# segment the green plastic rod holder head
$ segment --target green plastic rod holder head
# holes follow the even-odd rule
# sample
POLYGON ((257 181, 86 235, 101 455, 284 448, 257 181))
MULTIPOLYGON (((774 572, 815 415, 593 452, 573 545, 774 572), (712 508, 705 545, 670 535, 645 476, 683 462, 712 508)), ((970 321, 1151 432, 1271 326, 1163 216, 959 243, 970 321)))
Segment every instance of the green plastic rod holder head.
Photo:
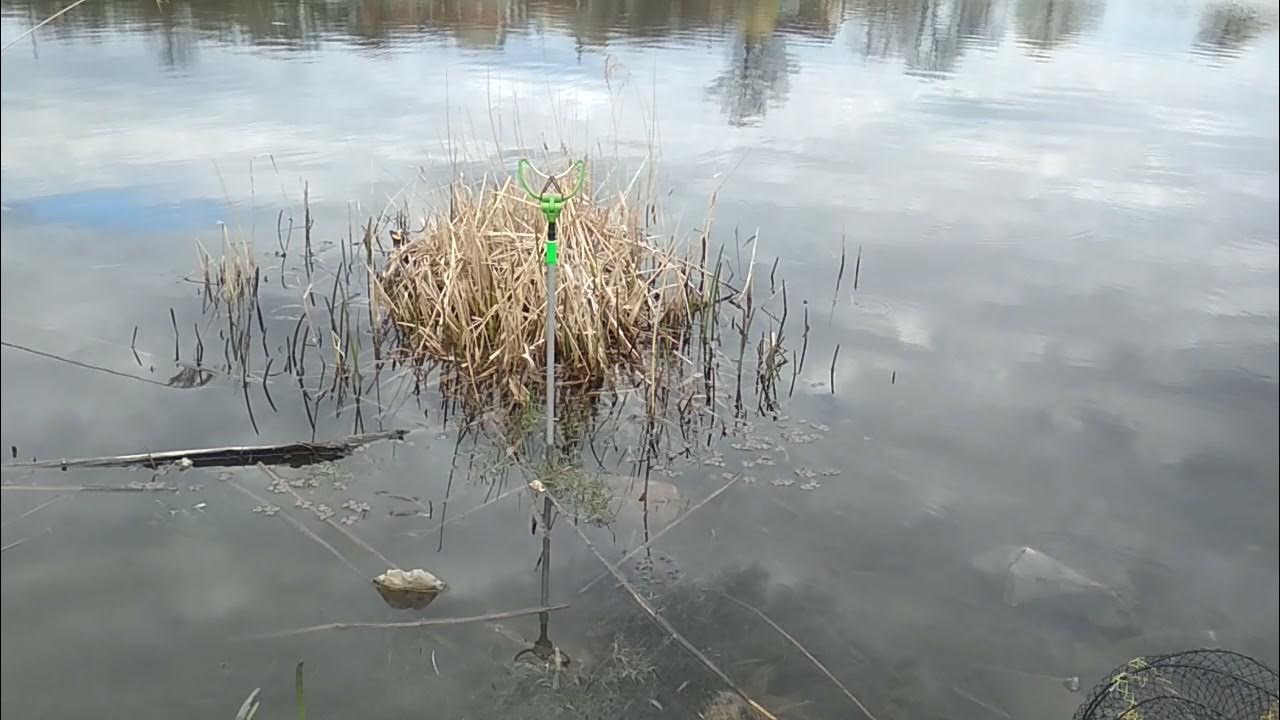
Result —
MULTIPOLYGON (((585 176, 585 163, 581 160, 575 161, 576 177, 575 184, 571 192, 564 194, 555 176, 547 176, 547 180, 541 192, 535 193, 530 187, 526 179, 526 168, 532 167, 530 162, 526 159, 522 159, 518 162, 517 171, 517 180, 521 187, 532 199, 536 200, 549 225, 553 225, 557 222, 566 202, 578 194, 583 187, 585 176)), ((553 257, 553 252, 549 249, 548 258, 553 257)))

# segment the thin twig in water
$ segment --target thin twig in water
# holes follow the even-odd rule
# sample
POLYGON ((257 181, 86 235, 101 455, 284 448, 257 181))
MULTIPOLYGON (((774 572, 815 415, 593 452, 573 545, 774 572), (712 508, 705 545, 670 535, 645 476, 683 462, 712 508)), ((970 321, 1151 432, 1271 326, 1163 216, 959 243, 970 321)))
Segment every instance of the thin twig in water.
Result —
MULTIPOLYGON (((705 498, 691 507, 684 513, 650 537, 647 541, 629 551, 612 566, 615 568, 620 567, 637 554, 650 546, 666 533, 678 525, 695 512, 727 490, 743 476, 739 473, 729 480, 723 485, 705 498)), ((602 573, 584 585, 577 593, 584 593, 609 574, 602 573)))
POLYGON ((20 539, 5 545, 0 550, 0 552, 6 552, 23 544, 49 531, 48 529, 34 535, 20 539))
POLYGON ((794 646, 803 654, 854 703, 869 720, 878 720, 855 695, 829 671, 827 667, 796 639, 759 609, 726 593, 720 592, 722 596, 738 605, 751 611, 761 618, 794 646))
MULTIPOLYGON (((580 526, 570 523, 571 526, 590 550, 610 572, 631 597, 638 607, 694 657, 762 717, 768 720, 779 720, 773 714, 749 696, 722 670, 679 632, 648 603, 618 569, 607 561, 599 552, 580 526)), ((571 516, 554 496, 549 492, 544 495, 550 498, 562 515, 571 516)))
POLYGON ((153 379, 129 374, 103 367, 81 362, 25 346, 5 341, 0 341, 1 346, 25 352, 42 357, 66 363, 81 368, 105 373, 115 376, 162 387, 174 388, 167 384, 153 379))
POLYGON ((76 0, 39 23, 35 24, 31 28, 17 36, 5 44, 0 50, 2 52, 7 50, 18 42, 29 36, 37 30, 57 18, 88 0, 76 0))
POLYGON ((56 496, 42 503, 27 511, 10 521, 4 521, 2 526, 7 526, 12 522, 16 522, 32 515, 52 504, 53 504, 70 496, 65 494, 56 496))
POLYGON ((568 608, 569 604, 558 604, 540 607, 532 607, 473 616, 449 618, 438 618, 400 622, 334 622, 239 638, 243 640, 260 640, 281 638, 316 632, 353 630, 409 629, 427 627, 457 625, 506 619, 556 611, 568 608))

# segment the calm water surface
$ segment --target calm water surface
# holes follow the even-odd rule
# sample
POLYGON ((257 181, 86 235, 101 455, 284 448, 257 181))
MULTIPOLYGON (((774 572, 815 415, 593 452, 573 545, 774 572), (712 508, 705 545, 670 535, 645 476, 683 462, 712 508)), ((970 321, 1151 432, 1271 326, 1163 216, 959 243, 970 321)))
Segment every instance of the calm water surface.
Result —
MULTIPOLYGON (((163 383, 176 372, 171 307, 187 362, 201 318, 195 241, 216 246, 223 228, 254 238, 268 263, 279 210, 298 221, 306 182, 321 242, 333 244, 367 216, 447 177, 452 164, 493 170, 528 152, 564 145, 635 168, 654 150, 671 224, 698 225, 715 191, 717 240, 759 233, 759 249, 812 311, 811 357, 786 408, 788 427, 758 421, 762 435, 803 428, 816 439, 790 447, 658 543, 677 580, 648 590, 672 608, 672 619, 741 683, 772 666, 767 695, 803 697, 805 718, 859 716, 801 656, 751 616, 730 608, 697 622, 680 611, 683 588, 735 586, 807 645, 881 718, 1066 717, 1080 700, 1059 679, 1078 675, 1086 685, 1133 655, 1211 645, 1280 660, 1279 373, 1277 8, 1273 0, 881 0, 749 2, 283 2, 90 0, 3 53, 2 442, 25 460, 295 440, 312 432, 298 399, 255 397, 257 434, 234 382, 181 391, 57 361, 24 348, 163 383), (1124 608, 1009 607, 972 560, 995 547, 1037 547, 1124 595, 1124 608), (862 254, 858 286, 833 291, 842 246, 862 254), (770 484, 803 468, 835 470, 813 492, 770 484)), ((304 658, 316 717, 490 717, 518 638, 537 635, 532 617, 430 633, 318 634, 263 642, 242 636, 329 621, 400 619, 366 585, 383 564, 340 535, 311 523, 358 565, 356 573, 231 485, 279 502, 259 470, 184 473, 178 495, 76 494, 24 517, 56 492, 4 492, 2 709, 19 717, 231 717, 248 690, 262 686, 269 718, 289 713, 294 663, 304 658)), ((316 479, 329 503, 357 497, 374 507, 354 532, 397 563, 428 567, 452 584, 430 615, 457 616, 537 604, 527 502, 516 494, 434 534, 433 521, 387 515, 400 506, 376 490, 416 495, 453 515, 482 503, 489 488, 448 477, 455 436, 411 402, 384 424, 420 428, 406 444, 373 447, 316 479)), ((552 628, 584 669, 604 664, 600 626, 636 615, 609 582, 575 595, 601 568, 567 527, 557 526, 553 598, 573 602, 552 628)), ((690 717, 717 683, 667 646, 657 680, 641 688, 624 717, 690 717)), ((726 442, 702 450, 727 464, 684 463, 671 483, 697 500, 751 456, 726 442)), ((149 477, 125 471, 35 472, 8 468, 5 484, 122 483, 149 477)), ((2 0, 5 45, 64 4, 2 0)), ((592 536, 615 559, 635 541, 624 527, 592 536)), ((319 437, 350 432, 352 417, 320 416, 319 437)), ((283 324, 297 296, 266 282, 283 324)), ((537 717, 538 690, 509 716, 537 717)))

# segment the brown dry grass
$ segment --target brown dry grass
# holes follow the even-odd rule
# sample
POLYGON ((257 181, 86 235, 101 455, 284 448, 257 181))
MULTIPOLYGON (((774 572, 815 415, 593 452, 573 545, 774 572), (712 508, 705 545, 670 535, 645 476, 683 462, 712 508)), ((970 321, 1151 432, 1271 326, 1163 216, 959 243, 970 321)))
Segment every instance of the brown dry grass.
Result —
MULTIPOLYGON (((518 407, 542 395, 546 300, 543 242, 547 225, 536 204, 510 182, 452 185, 448 210, 427 218, 424 230, 412 233, 390 254, 376 281, 377 305, 388 313, 396 332, 401 357, 412 362, 452 367, 469 400, 482 405, 495 401, 518 407)), ((651 385, 659 361, 666 362, 686 344, 697 319, 704 269, 700 261, 646 235, 642 211, 623 194, 596 200, 585 194, 568 202, 558 224, 560 251, 557 285, 557 384, 573 392, 626 384, 651 385)))

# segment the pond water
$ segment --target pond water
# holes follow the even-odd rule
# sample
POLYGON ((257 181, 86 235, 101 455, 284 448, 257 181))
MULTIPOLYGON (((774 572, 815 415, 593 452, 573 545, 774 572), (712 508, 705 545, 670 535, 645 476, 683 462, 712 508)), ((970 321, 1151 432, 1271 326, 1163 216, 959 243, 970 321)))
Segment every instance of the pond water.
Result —
MULTIPOLYGON (((751 472, 657 542, 645 562, 622 567, 683 634, 780 717, 862 717, 861 712, 788 641, 722 592, 757 606, 805 646, 879 718, 1067 717, 1083 697, 1067 679, 1089 684, 1134 655, 1205 646, 1233 647, 1275 666, 1280 660, 1280 398, 1278 11, 1274 0, 800 0, 725 2, 333 2, 90 0, 23 38, 64 2, 2 0, 2 438, 14 464, 4 470, 2 711, 24 717, 228 717, 259 686, 265 718, 292 713, 294 665, 303 659, 313 717, 694 717, 723 686, 645 618, 611 579, 579 593, 603 568, 566 521, 554 525, 551 600, 573 605, 552 615, 551 634, 575 659, 562 675, 511 667, 510 657, 539 632, 535 616, 423 630, 329 631, 266 640, 251 637, 319 623, 466 616, 539 604, 528 495, 469 473, 484 449, 459 445, 430 388, 413 398, 395 381, 363 425, 414 431, 331 464, 274 471, 354 523, 345 534, 280 493, 262 468, 196 469, 162 475, 178 493, 48 490, 151 480, 151 473, 116 469, 35 470, 17 462, 339 437, 356 428, 353 411, 307 405, 282 378, 271 397, 218 374, 186 389, 168 384, 206 343, 211 357, 223 341, 201 307, 197 242, 214 249, 225 232, 254 239, 264 272, 262 328, 287 338, 298 312, 297 270, 280 287, 277 224, 304 223, 304 187, 318 245, 331 261, 367 218, 441 183, 455 170, 513 169, 516 157, 564 147, 622 168, 653 168, 669 224, 698 228, 715 193, 714 239, 743 255, 753 234, 761 275, 777 260, 794 312, 803 300, 812 316, 807 361, 778 417, 752 417, 751 436, 767 439, 772 465, 732 433, 672 462, 665 475, 688 507, 724 484, 723 473, 751 472), (1028 546, 1111 594, 1024 602, 990 565, 1028 546), (444 577, 451 589, 421 614, 387 609, 368 582, 387 565, 379 556, 444 577), (284 520, 286 514, 319 536, 342 560, 284 520)), ((637 544, 638 530, 623 517, 614 528, 585 530, 612 561, 637 544)))

